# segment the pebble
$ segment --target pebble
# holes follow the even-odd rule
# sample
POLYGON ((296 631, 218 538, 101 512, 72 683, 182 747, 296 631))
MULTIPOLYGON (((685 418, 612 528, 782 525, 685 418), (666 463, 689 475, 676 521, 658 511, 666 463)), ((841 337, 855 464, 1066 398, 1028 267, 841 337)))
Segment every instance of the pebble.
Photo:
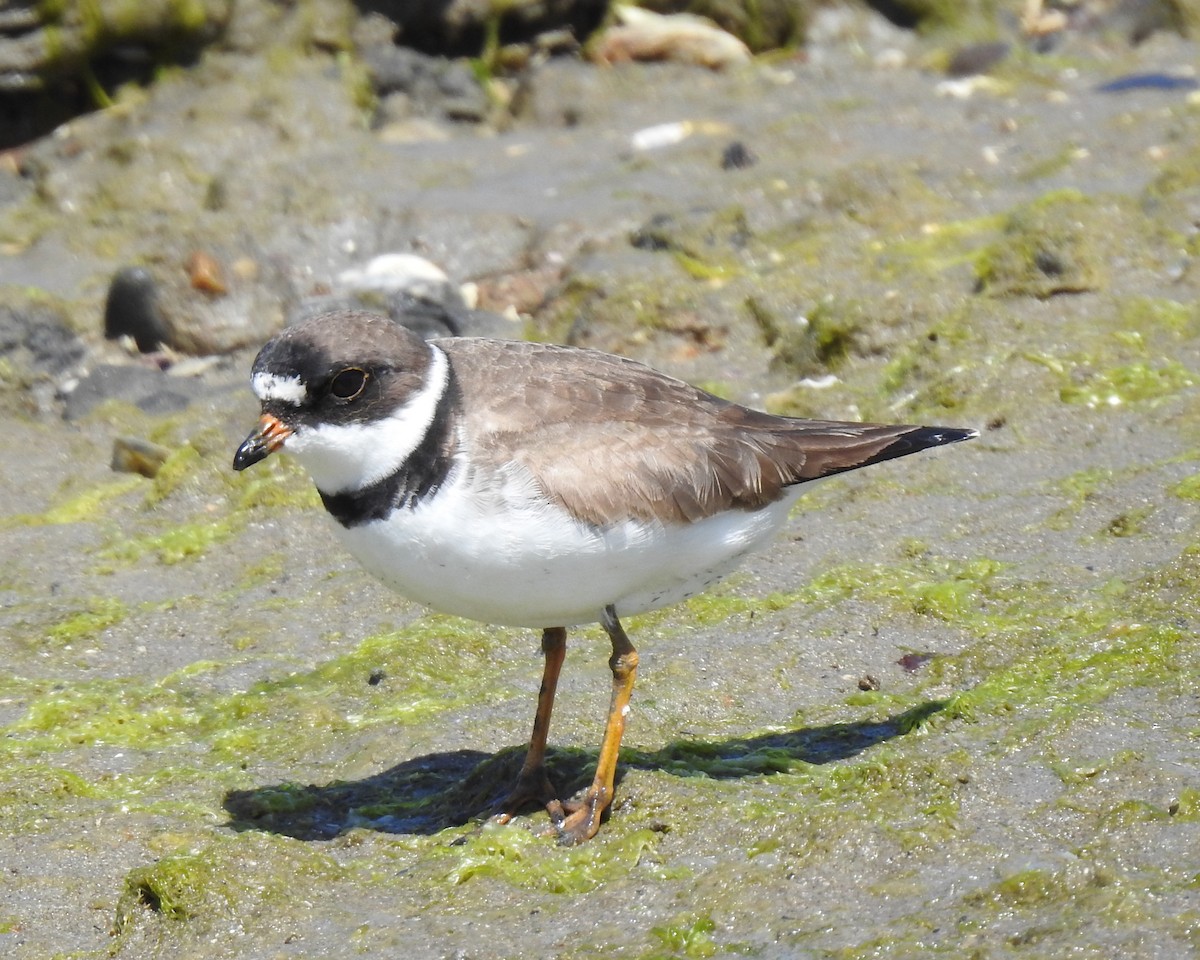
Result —
POLYGON ((190 256, 185 264, 191 286, 195 289, 210 295, 218 296, 228 294, 228 288, 223 275, 223 270, 219 261, 212 255, 203 251, 195 251, 190 256))
POLYGON ((405 112, 411 111, 424 116, 437 116, 456 121, 480 122, 486 119, 490 108, 488 96, 465 61, 432 56, 410 48, 388 43, 369 46, 363 52, 374 90, 381 103, 388 103, 390 108, 377 117, 377 126, 391 119, 398 103, 405 112))
POLYGON ((968 77, 986 73, 1007 58, 1011 49, 1010 45, 1003 41, 974 44, 960 48, 951 57, 946 69, 947 75, 951 77, 968 77))
POLYGON ((733 141, 723 151, 721 161, 722 170, 744 169, 754 165, 757 161, 757 157, 742 141, 733 141))
POLYGON ((171 452, 168 448, 140 438, 124 436, 114 439, 111 463, 111 469, 116 472, 133 473, 152 479, 156 476, 171 452))
POLYGON ((420 292, 448 283, 448 277, 442 269, 428 260, 417 255, 404 253, 390 253, 376 256, 361 268, 355 267, 342 271, 337 278, 340 285, 355 291, 383 291, 406 290, 420 292))
POLYGON ((714 121, 694 121, 686 120, 668 122, 640 129, 631 136, 631 146, 638 151, 652 150, 680 143, 695 134, 719 135, 729 133, 728 125, 714 121))
POLYGON ((1200 83, 1195 76, 1175 74, 1160 72, 1128 74, 1095 87, 1098 93, 1118 93, 1139 90, 1182 91, 1192 91, 1200 89, 1200 83))
POLYGON ((705 18, 685 13, 664 15, 632 6, 618 5, 612 8, 619 22, 603 31, 594 47, 594 58, 603 63, 630 61, 672 61, 697 65, 717 70, 749 61, 752 55, 745 43, 705 18))

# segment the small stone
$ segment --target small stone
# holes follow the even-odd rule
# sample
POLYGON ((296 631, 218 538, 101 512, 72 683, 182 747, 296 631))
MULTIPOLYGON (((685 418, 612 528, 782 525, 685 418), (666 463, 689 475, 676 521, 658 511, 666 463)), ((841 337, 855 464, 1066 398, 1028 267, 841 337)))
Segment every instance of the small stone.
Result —
POLYGON ((757 157, 742 141, 732 141, 723 152, 721 162, 722 170, 745 169, 757 163, 757 157))
POLYGON ((908 673, 913 673, 919 670, 926 664, 934 659, 934 654, 922 652, 910 652, 905 654, 898 659, 897 664, 908 673))
POLYGON ((148 478, 155 477, 170 454, 171 450, 158 444, 135 437, 119 437, 114 440, 111 467, 114 472, 135 473, 148 478))
POLYGON ((1010 45, 1002 40, 968 45, 957 50, 951 57, 946 69, 947 76, 958 78, 973 76, 987 73, 1006 58, 1010 51, 1010 45))
POLYGON ((593 57, 603 64, 631 61, 672 61, 702 66, 717 70, 748 61, 751 55, 748 47, 739 39, 705 18, 685 13, 664 15, 636 7, 619 5, 612 8, 618 22, 605 29, 596 39, 592 49, 593 57))
POLYGON ((191 254, 186 264, 186 268, 191 286, 195 289, 214 296, 220 296, 228 293, 228 288, 225 282, 221 265, 217 259, 210 254, 202 251, 196 251, 191 254))

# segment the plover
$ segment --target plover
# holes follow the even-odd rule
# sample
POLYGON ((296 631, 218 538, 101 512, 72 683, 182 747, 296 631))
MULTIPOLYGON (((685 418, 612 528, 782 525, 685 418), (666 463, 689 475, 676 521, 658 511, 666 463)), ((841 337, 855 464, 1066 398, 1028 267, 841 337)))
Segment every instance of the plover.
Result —
POLYGON ((545 805, 564 843, 592 838, 613 798, 614 775, 639 657, 619 618, 684 600, 718 582, 748 554, 770 540, 809 481, 976 436, 975 430, 784 418, 728 402, 629 359, 587 349, 508 340, 449 338, 426 341, 388 318, 343 310, 319 316, 283 331, 263 347, 254 363, 251 383, 262 406, 261 422, 236 451, 233 467, 240 471, 281 449, 295 456, 309 472, 345 546, 370 572, 401 594, 436 610, 484 622, 541 629, 545 665, 531 740, 519 778, 496 818, 503 822, 534 801, 545 805), (593 785, 576 801, 560 801, 545 773, 544 758, 557 680, 566 650, 566 627, 598 621, 611 640, 612 695, 593 785))

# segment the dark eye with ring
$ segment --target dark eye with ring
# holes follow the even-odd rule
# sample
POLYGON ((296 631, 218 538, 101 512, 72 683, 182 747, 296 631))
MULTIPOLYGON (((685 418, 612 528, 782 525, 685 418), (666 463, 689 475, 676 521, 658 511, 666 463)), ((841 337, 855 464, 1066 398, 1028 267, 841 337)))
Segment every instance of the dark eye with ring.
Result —
POLYGON ((345 401, 353 400, 362 394, 367 384, 368 374, 364 370, 357 368, 347 368, 336 374, 329 383, 329 392, 336 398, 345 401))

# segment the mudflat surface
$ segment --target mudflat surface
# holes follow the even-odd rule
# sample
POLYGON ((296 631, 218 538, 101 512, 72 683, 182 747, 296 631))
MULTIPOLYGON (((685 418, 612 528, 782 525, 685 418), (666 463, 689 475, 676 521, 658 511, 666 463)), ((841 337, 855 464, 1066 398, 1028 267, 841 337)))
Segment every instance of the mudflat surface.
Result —
MULTIPOLYGON (((832 480, 813 489, 775 545, 707 597, 626 624, 643 657, 612 818, 592 843, 566 850, 543 837, 544 813, 483 830, 470 819, 503 795, 520 761, 541 669, 537 637, 434 615, 385 592, 339 552, 306 477, 283 457, 234 475, 230 456, 257 416, 246 382, 253 346, 231 352, 186 381, 187 409, 158 414, 112 399, 69 421, 36 380, 8 379, 0 430, 0 598, 0 953, 13 958, 554 957, 1190 957, 1200 950, 1200 703, 1197 699, 1200 460, 1200 106, 1182 90, 1096 91, 1116 75, 1195 64, 1196 45, 1159 35, 1135 51, 1082 38, 1058 56, 1018 56, 965 99, 944 94, 912 38, 896 33, 909 64, 889 70, 853 39, 722 74, 682 68, 549 63, 532 83, 530 106, 506 128, 366 129, 333 60, 211 57, 34 148, 47 169, 37 196, 18 183, 4 196, 0 284, 63 303, 95 363, 136 363, 99 336, 107 277, 124 263, 180 264, 195 247, 253 258, 273 296, 302 297, 378 252, 421 252, 461 282, 558 271, 549 303, 513 331, 617 349, 741 401, 793 414, 977 426, 981 439, 832 480), (112 442, 131 434, 172 451, 155 480, 110 471, 112 442), (635 132, 681 122, 682 140, 639 151, 635 132), (721 151, 738 139, 758 162, 723 171, 721 151)), ((552 733, 552 773, 566 793, 589 779, 607 697, 606 643, 596 627, 572 635, 552 733)))

